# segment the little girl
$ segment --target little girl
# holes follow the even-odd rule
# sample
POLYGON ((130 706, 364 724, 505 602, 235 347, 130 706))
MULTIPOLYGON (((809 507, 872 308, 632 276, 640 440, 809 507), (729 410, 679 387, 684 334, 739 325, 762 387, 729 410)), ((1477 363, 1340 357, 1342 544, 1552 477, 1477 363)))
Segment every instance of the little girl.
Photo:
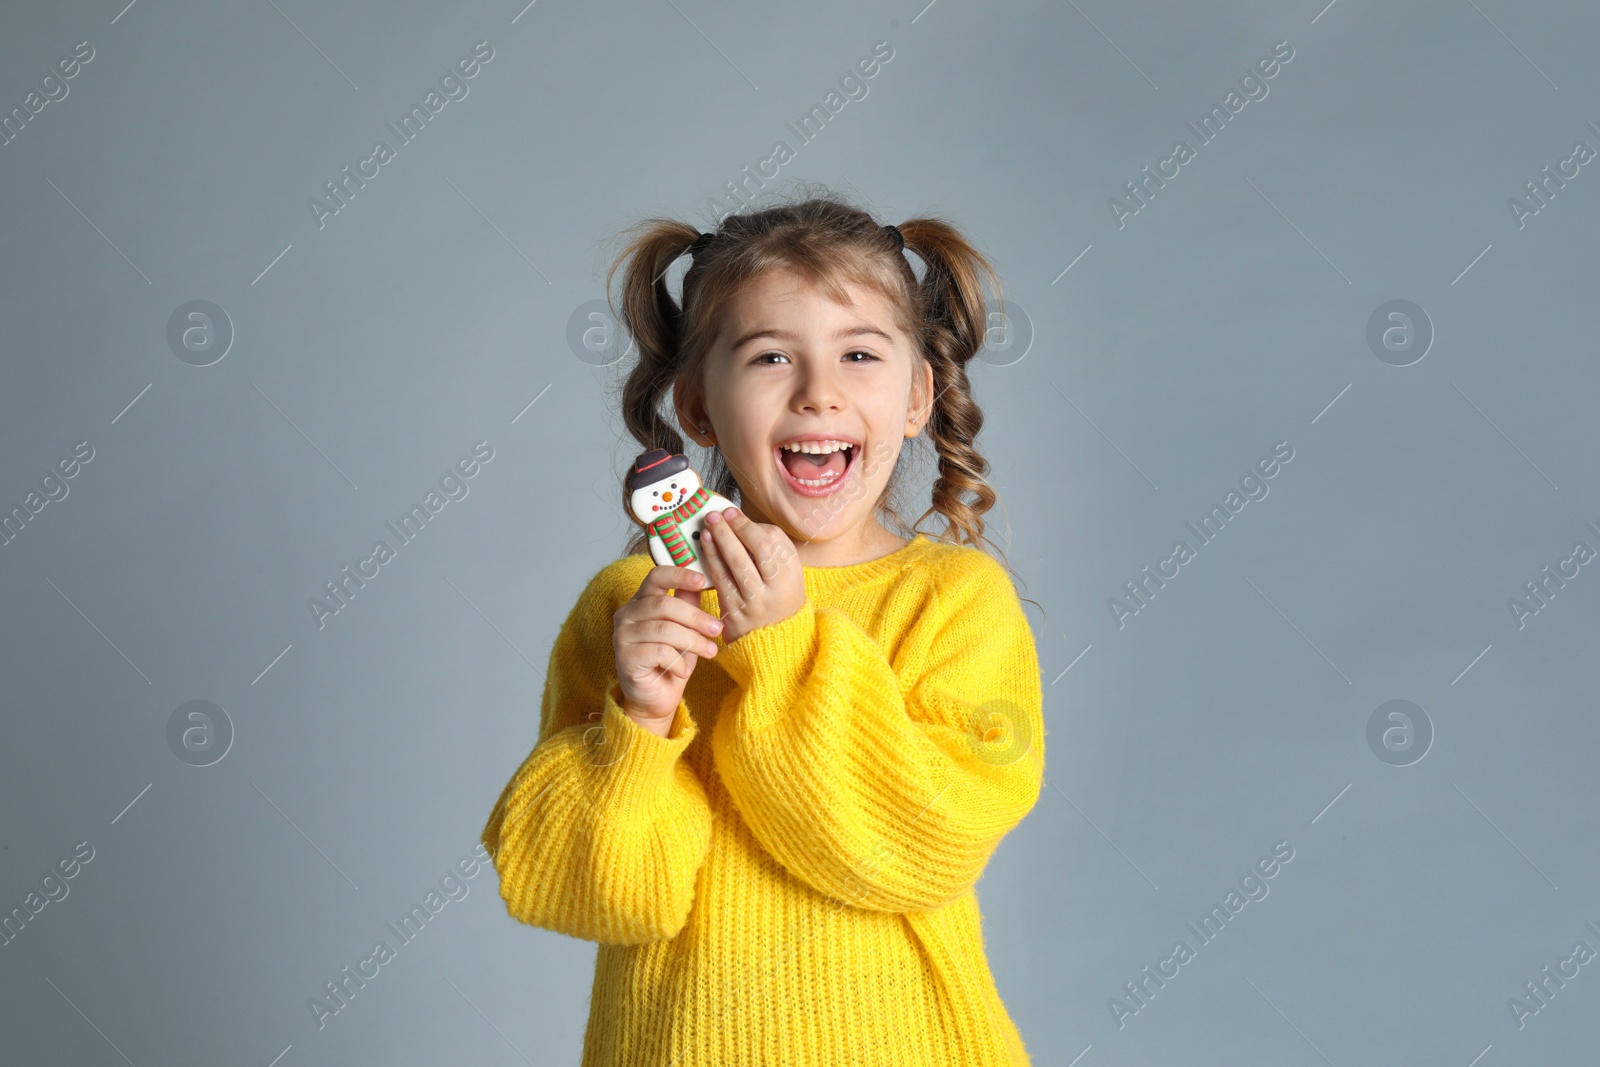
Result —
POLYGON ((965 373, 987 326, 980 279, 995 272, 951 225, 933 217, 886 227, 838 199, 824 197, 725 219, 715 235, 663 218, 641 223, 606 280, 627 260, 620 317, 641 355, 624 386, 624 421, 641 446, 680 452, 684 441, 660 411, 669 386, 678 427, 711 452, 707 485, 740 506, 712 513, 695 550, 707 572, 653 563, 640 528, 624 556, 592 577, 560 629, 551 654, 537 743, 501 793, 482 835, 514 919, 598 944, 582 1067, 743 1067, 747 1065, 1026 1065, 1030 1060, 987 967, 975 884, 1000 840, 1034 807, 1043 778, 1042 692, 1034 638, 1006 568, 976 545, 995 497, 973 441, 983 422, 965 373), (940 539, 897 536, 883 524, 901 447, 927 430, 939 455, 933 505, 948 525, 940 539), (669 265, 690 253, 679 307, 663 281, 669 265), (920 282, 904 252, 926 264, 920 282))

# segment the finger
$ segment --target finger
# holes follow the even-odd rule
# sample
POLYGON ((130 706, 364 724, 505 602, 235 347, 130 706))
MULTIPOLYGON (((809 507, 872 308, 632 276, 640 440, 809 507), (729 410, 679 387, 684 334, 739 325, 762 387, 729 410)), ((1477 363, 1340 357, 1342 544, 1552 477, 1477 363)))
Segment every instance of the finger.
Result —
POLYGON ((763 559, 759 561, 763 569, 763 574, 767 576, 770 565, 770 577, 774 577, 796 557, 796 550, 793 539, 780 527, 755 524, 765 536, 768 547, 763 559))
POLYGON ((725 519, 716 523, 708 523, 706 528, 711 530, 717 553, 722 559, 725 568, 738 588, 742 602, 751 599, 764 583, 744 543, 725 519))
POLYGON ((709 636, 684 623, 666 618, 655 617, 625 621, 618 629, 620 643, 624 646, 661 646, 657 656, 658 663, 675 657, 675 653, 692 650, 706 654, 715 654, 715 643, 709 636))
POLYGON ((709 524, 702 529, 702 558, 710 573, 718 596, 719 607, 725 620, 738 612, 744 601, 738 587, 728 569, 714 537, 714 526, 720 524, 709 524))
POLYGON ((716 616, 699 607, 698 594, 692 597, 661 595, 640 600, 623 615, 624 623, 635 620, 670 619, 710 637, 721 631, 721 623, 716 616))
POLYGON ((706 588, 707 583, 706 576, 687 567, 664 565, 657 565, 646 574, 635 597, 666 594, 669 590, 691 591, 698 592, 706 588))
POLYGON ((661 594, 631 601, 619 608, 615 616, 614 627, 619 648, 643 645, 656 641, 672 646, 659 652, 666 663, 658 662, 652 669, 665 672, 675 665, 682 650, 707 648, 713 657, 716 653, 715 638, 724 628, 724 622, 698 606, 698 598, 686 599, 671 595, 661 594))
MULTIPOLYGON (((729 509, 735 513, 731 516, 724 515, 724 521, 718 525, 725 525, 730 536, 729 543, 741 548, 749 562, 749 570, 741 577, 736 570, 736 577, 748 578, 752 583, 749 591, 754 592, 757 582, 764 583, 766 576, 760 565, 763 533, 741 510, 729 509)), ((743 564, 730 550, 729 557, 731 565, 737 567, 743 564)))
POLYGON ((658 674, 664 677, 677 679, 685 677, 678 665, 683 663, 688 653, 679 650, 675 657, 665 663, 653 665, 650 669, 652 673, 658 674))
POLYGON ((679 668, 673 671, 674 676, 680 679, 686 679, 692 674, 695 663, 698 657, 693 650, 680 653, 679 668))
POLYGON ((652 674, 682 680, 689 677, 698 658, 713 658, 718 650, 715 643, 703 638, 695 637, 681 646, 671 642, 638 642, 648 646, 651 654, 658 659, 646 669, 652 674))
POLYGON ((769 582, 778 575, 782 543, 788 539, 768 526, 754 522, 740 510, 735 509, 734 516, 727 521, 733 533, 737 535, 749 554, 755 571, 763 583, 769 582))

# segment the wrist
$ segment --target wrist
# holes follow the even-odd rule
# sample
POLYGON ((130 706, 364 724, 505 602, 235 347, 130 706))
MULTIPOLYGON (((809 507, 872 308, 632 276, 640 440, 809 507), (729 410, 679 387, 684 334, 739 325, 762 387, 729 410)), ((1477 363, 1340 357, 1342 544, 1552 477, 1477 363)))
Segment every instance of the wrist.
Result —
POLYGON ((743 729, 755 732, 782 717, 799 699, 806 679, 816 667, 821 646, 818 609, 807 598, 794 613, 782 620, 751 630, 721 650, 718 659, 723 669, 744 693, 739 719, 743 729))
POLYGON ((667 737, 676 715, 677 705, 665 711, 636 708, 625 701, 622 705, 623 712, 638 726, 663 738, 667 737))

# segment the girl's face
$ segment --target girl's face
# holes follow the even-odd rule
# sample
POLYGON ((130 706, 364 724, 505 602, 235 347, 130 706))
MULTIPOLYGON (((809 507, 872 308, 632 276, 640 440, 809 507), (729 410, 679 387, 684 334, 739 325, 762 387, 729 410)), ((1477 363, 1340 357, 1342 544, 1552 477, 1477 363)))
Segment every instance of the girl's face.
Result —
POLYGON ((698 444, 716 443, 742 489, 742 509, 754 521, 776 524, 792 538, 805 565, 835 566, 872 558, 900 544, 875 518, 874 505, 886 486, 905 438, 920 434, 932 390, 932 370, 915 357, 914 342, 897 327, 891 305, 874 290, 846 283, 853 306, 841 306, 791 271, 779 268, 757 278, 732 300, 704 367, 705 394, 700 396, 681 378, 673 390, 681 427, 698 444), (822 441, 839 441, 852 446, 842 454, 806 456, 780 447, 810 438, 807 448, 828 448, 822 441))

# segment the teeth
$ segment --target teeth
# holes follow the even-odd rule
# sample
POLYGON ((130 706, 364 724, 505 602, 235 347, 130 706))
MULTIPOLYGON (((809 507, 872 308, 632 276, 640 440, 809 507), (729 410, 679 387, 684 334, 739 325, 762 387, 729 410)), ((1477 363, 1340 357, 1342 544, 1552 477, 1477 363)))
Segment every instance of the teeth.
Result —
MULTIPOLYGON (((781 445, 782 450, 790 452, 816 454, 829 454, 855 447, 851 442, 829 439, 828 440, 795 442, 781 445)), ((809 479, 798 477, 791 471, 788 475, 798 483, 810 487, 820 487, 827 486, 843 475, 837 474, 828 474, 818 479, 809 479)))
POLYGON ((825 454, 853 447, 849 442, 833 440, 824 440, 822 441, 808 441, 786 444, 779 446, 786 451, 799 452, 815 454, 825 454))

